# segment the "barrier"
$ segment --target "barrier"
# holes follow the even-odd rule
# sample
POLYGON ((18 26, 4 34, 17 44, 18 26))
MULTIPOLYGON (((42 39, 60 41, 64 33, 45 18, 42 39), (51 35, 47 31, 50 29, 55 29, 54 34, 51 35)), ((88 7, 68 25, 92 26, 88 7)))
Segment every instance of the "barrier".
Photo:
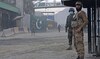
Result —
POLYGON ((19 33, 19 28, 18 27, 14 27, 14 34, 19 33))
POLYGON ((29 31, 27 27, 24 27, 24 32, 26 33, 30 32, 29 31))
POLYGON ((14 28, 10 28, 8 29, 4 29, 4 30, 0 32, 0 36, 3 37, 10 36, 14 34, 13 29, 14 28))
POLYGON ((20 28, 18 27, 12 27, 14 28, 4 29, 4 30, 0 32, 0 36, 3 37, 10 36, 16 34, 25 33, 29 33, 29 31, 27 27, 20 28))
POLYGON ((14 28, 8 28, 10 29, 5 29, 4 32, 5 36, 10 36, 14 34, 13 29, 14 28))

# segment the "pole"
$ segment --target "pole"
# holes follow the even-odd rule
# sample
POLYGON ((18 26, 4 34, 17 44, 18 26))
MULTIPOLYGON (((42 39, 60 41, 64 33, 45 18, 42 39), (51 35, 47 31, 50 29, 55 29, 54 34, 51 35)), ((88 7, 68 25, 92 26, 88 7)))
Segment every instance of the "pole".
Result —
POLYGON ((92 50, 91 49, 91 8, 89 8, 87 9, 88 15, 88 51, 90 54, 92 50))

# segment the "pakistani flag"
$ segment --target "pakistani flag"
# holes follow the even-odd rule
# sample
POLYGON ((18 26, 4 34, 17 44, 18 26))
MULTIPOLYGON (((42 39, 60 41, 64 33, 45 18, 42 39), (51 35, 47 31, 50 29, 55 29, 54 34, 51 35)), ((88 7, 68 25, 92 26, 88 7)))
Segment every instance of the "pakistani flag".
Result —
POLYGON ((31 16, 31 20, 30 24, 31 22, 31 27, 30 27, 32 32, 45 32, 47 27, 47 23, 46 18, 45 16, 31 16))

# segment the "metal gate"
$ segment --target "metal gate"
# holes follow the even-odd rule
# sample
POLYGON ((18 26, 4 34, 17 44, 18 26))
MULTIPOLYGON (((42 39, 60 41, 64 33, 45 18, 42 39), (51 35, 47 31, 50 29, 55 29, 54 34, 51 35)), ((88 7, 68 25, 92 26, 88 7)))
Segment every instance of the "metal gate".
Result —
POLYGON ((100 55, 100 9, 98 5, 100 3, 98 1, 100 0, 95 0, 95 3, 91 3, 93 4, 93 7, 92 8, 88 8, 88 17, 89 21, 88 26, 88 49, 89 53, 93 53, 97 56, 100 55))

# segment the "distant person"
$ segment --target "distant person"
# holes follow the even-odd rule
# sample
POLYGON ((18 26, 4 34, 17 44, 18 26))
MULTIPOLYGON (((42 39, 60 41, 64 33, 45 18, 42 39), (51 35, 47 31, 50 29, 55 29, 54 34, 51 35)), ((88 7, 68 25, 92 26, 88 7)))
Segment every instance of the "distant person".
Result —
POLYGON ((61 25, 59 23, 58 28, 59 33, 61 29, 61 25))
POLYGON ((76 14, 74 12, 76 11, 72 8, 70 8, 69 11, 70 14, 68 15, 66 20, 65 31, 67 32, 68 30, 68 34, 69 46, 67 49, 68 50, 72 50, 72 30, 71 23, 73 19, 73 15, 76 14))

